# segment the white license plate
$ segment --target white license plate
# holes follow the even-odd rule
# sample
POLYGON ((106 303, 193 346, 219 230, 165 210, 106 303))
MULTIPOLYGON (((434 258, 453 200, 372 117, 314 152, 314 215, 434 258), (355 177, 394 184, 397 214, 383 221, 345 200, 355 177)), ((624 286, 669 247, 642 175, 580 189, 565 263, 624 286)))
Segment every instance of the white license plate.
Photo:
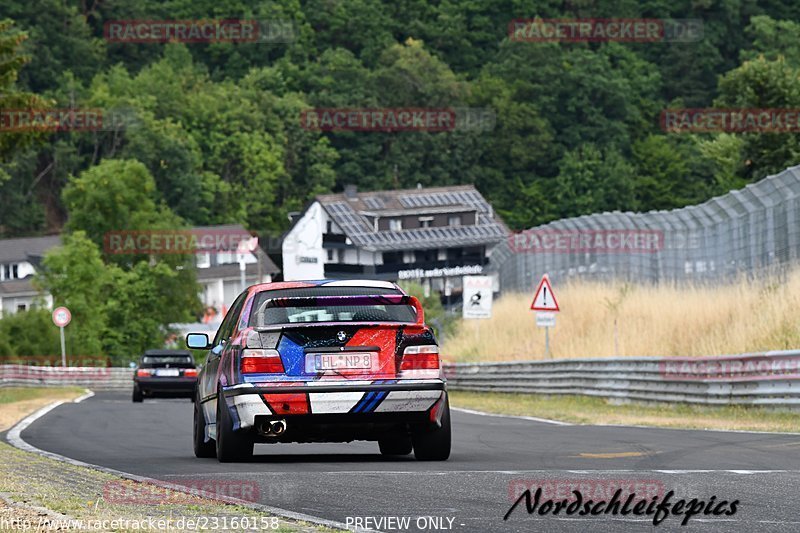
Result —
POLYGON ((372 353, 350 352, 342 353, 306 354, 306 372, 314 372, 332 370, 367 369, 372 368, 372 353))
POLYGON ((165 377, 178 377, 179 375, 179 370, 177 369, 156 369, 155 374, 156 376, 165 377))

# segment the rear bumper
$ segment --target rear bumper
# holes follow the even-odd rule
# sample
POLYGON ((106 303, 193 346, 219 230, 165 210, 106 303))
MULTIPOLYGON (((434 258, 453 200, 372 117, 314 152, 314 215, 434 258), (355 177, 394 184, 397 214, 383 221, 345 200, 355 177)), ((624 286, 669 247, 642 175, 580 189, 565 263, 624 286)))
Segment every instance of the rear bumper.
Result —
POLYGON ((141 391, 148 394, 181 395, 192 396, 198 379, 193 377, 185 378, 168 378, 153 377, 149 378, 135 378, 133 383, 138 384, 141 391))
POLYGON ((400 380, 389 382, 364 382, 332 383, 320 382, 261 386, 246 384, 225 389, 223 393, 239 429, 250 428, 263 419, 284 419, 304 424, 393 424, 437 422, 431 415, 432 408, 446 395, 446 383, 442 380, 400 380))

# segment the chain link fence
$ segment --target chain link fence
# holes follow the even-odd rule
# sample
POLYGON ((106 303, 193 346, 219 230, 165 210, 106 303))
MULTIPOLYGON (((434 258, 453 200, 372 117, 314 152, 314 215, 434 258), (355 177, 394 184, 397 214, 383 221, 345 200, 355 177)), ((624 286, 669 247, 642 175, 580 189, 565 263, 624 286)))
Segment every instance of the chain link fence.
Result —
POLYGON ((766 274, 782 276, 800 257, 800 165, 738 190, 697 205, 669 211, 653 211, 645 213, 609 212, 561 220, 512 234, 491 253, 490 270, 498 273, 501 291, 530 291, 544 273, 561 282, 574 278, 654 283, 684 281, 715 283, 732 280, 743 275, 766 274))

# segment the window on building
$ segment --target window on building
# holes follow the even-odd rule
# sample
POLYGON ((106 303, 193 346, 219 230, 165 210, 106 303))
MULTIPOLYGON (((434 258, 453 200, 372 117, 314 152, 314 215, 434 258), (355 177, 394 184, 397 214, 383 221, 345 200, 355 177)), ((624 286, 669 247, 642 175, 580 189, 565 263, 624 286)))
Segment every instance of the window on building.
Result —
POLYGON ((326 233, 330 234, 331 232, 332 234, 333 225, 332 221, 328 220, 326 224, 326 233))
POLYGON ((27 307, 26 304, 17 304, 16 309, 17 307, 17 312, 21 312, 26 311, 27 307))
POLYGON ((196 263, 198 268, 210 268, 210 253, 201 253, 196 255, 196 263))
POLYGON ((334 259, 334 250, 332 249, 328 249, 327 252, 327 258, 328 262, 332 262, 334 259))
POLYGON ((7 280, 18 279, 19 277, 18 264, 4 264, 2 270, 1 276, 0 274, 0 279, 7 280))
POLYGON ((389 219, 389 230, 392 231, 399 231, 403 229, 402 219, 399 218, 389 219))
POLYGON ((343 249, 339 249, 337 250, 338 254, 338 262, 340 263, 344 263, 345 259, 345 252, 343 249))
POLYGON ((452 227, 458 227, 462 225, 461 216, 459 215, 452 215, 448 217, 448 225, 452 227))
POLYGON ((429 216, 427 217, 419 217, 420 227, 424 228, 428 228, 432 226, 432 223, 434 219, 434 218, 429 216))
POLYGON ((415 250, 415 257, 416 261, 421 262, 432 262, 437 260, 438 253, 438 249, 431 249, 427 250, 415 250))

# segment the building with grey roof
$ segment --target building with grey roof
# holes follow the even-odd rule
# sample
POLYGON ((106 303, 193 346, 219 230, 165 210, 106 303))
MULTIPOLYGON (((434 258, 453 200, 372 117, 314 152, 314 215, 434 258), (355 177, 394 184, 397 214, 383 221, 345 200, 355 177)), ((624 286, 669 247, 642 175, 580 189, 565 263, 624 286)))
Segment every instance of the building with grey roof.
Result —
MULTIPOLYGON (((280 270, 260 247, 240 256, 235 248, 223 249, 216 247, 208 250, 202 249, 196 253, 197 269, 197 280, 201 288, 200 297, 205 306, 215 309, 214 319, 221 317, 244 286, 270 281, 280 270)), ((53 303, 51 295, 39 293, 33 286, 31 282, 44 254, 61 243, 60 236, 53 236, 7 239, 0 240, 0 318, 4 315, 29 309, 39 298, 48 309, 53 303)), ((250 235, 240 224, 199 227, 193 228, 194 233, 213 237, 239 235, 249 239, 250 235)))
POLYGON ((0 319, 4 314, 13 313, 30 308, 37 298, 42 298, 44 302, 48 306, 52 304, 52 299, 47 294, 40 294, 31 284, 32 277, 46 251, 60 244, 60 236, 51 236, 19 238, 0 240, 0 319))
POLYGON ((304 212, 294 217, 292 227, 285 236, 282 245, 284 280, 331 278, 369 278, 395 281, 414 280, 422 282, 427 288, 446 293, 461 286, 461 276, 483 273, 491 249, 508 237, 509 230, 482 195, 472 185, 369 192, 361 192, 349 185, 343 193, 317 196, 304 212))

